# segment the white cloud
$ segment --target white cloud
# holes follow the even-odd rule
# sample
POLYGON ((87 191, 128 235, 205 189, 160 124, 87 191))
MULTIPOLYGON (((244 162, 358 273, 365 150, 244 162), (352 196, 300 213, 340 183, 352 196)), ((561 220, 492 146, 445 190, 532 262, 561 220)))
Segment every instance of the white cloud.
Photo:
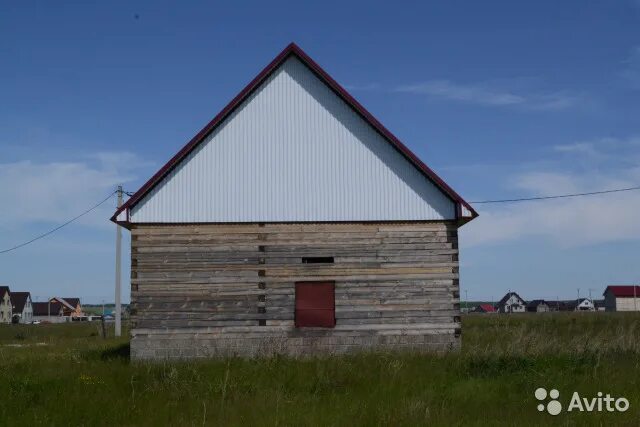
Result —
POLYGON ((491 90, 480 86, 455 84, 447 80, 432 80, 418 84, 401 86, 396 91, 419 94, 438 96, 443 98, 483 105, 495 106, 521 104, 526 101, 523 97, 510 93, 491 90))
MULTIPOLYGON (((134 154, 126 152, 105 152, 93 154, 77 161, 41 163, 26 161, 0 164, 0 192, 4 199, 3 206, 0 212, 0 227, 8 228, 37 222, 58 223, 63 222, 75 216, 103 199, 117 184, 129 182, 135 178, 133 172, 137 166, 148 164, 139 160, 134 154)), ((87 225, 109 225, 108 219, 114 208, 114 203, 107 202, 94 214, 85 216, 79 221, 87 225)))
POLYGON ((555 111, 564 110, 578 105, 580 98, 563 91, 548 93, 520 93, 495 87, 495 84, 484 83, 474 84, 462 84, 453 82, 449 80, 431 80, 417 84, 398 86, 395 91, 435 97, 476 105, 500 107, 518 107, 533 110, 555 111))
POLYGON ((562 145, 557 145, 553 147, 555 151, 561 152, 572 153, 570 152, 577 153, 586 154, 592 156, 599 154, 599 153, 595 148, 593 143, 589 142, 579 142, 575 143, 562 145))
MULTIPOLYGON (((640 190, 602 195, 493 205, 477 205, 480 217, 461 229, 461 243, 469 246, 506 243, 529 237, 537 237, 549 240, 562 247, 586 245, 608 242, 640 239, 640 222, 637 218, 640 207, 640 190)), ((511 187, 524 197, 529 197, 586 192, 640 186, 640 145, 637 138, 620 139, 604 138, 599 140, 555 147, 556 151, 572 158, 559 160, 562 166, 550 170, 521 173, 511 177, 511 187)))
MULTIPOLYGON (((589 161, 600 167, 604 164, 608 163, 616 163, 633 164, 640 161, 640 138, 639 136, 622 139, 607 137, 594 140, 577 142, 571 144, 557 145, 552 148, 557 152, 574 156, 575 159, 581 161, 589 161)), ((615 167, 615 164, 610 165, 615 167)))

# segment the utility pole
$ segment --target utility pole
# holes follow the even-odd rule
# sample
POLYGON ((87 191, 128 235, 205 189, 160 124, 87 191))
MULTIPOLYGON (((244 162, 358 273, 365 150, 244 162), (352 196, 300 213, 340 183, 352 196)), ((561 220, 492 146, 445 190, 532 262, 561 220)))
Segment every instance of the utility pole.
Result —
MULTIPOLYGON (((115 337, 121 337, 121 249, 122 233, 120 225, 116 224, 116 249, 115 272, 115 337)), ((118 185, 117 192, 117 207, 120 208, 123 202, 123 190, 121 185, 118 185)))
POLYGON ((468 290, 465 290, 465 310, 468 314, 468 290))
POLYGON ((595 302, 592 297, 592 291, 596 291, 599 289, 589 288, 589 299, 592 305, 593 305, 594 311, 597 311, 597 308, 595 302))

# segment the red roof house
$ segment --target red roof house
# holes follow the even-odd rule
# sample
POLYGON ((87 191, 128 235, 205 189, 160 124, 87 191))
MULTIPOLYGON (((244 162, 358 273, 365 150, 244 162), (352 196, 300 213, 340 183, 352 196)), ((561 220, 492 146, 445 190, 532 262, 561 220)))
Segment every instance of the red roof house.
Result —
POLYGON ((495 313, 496 311, 495 307, 493 305, 489 304, 479 304, 474 310, 474 312, 483 313, 495 313))
POLYGON ((636 285, 609 285, 605 290, 603 294, 605 298, 605 311, 640 311, 640 286, 636 285))

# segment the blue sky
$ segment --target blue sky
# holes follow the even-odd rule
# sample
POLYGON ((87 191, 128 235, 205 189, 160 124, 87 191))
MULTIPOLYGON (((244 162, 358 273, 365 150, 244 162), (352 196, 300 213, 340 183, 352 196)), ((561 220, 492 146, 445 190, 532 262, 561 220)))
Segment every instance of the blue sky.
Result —
MULTIPOLYGON (((121 181, 127 190, 134 190, 181 147, 287 44, 294 40, 407 145, 469 201, 607 189, 640 185, 640 1, 446 2, 172 2, 3 2, 0 18, 0 184, 3 202, 0 211, 0 249, 15 245, 66 220, 105 197, 121 181)), ((481 217, 461 229, 461 282, 470 299, 497 299, 511 288, 527 299, 569 297, 601 293, 606 284, 640 282, 640 191, 594 197, 508 205, 477 205, 481 217)), ((43 299, 52 294, 79 295, 89 302, 112 301, 115 226, 107 220, 114 208, 106 205, 68 228, 36 243, 0 257, 0 282, 43 299)))

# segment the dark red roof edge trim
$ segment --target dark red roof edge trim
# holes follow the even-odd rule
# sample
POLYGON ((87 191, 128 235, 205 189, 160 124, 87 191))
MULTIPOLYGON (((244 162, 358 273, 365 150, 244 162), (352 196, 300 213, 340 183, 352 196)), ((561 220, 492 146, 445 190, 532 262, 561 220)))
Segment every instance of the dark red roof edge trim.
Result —
POLYGON ((614 296, 619 297, 633 297, 635 292, 636 297, 640 298, 640 285, 610 285, 605 288, 603 295, 604 296, 609 289, 612 292, 614 296))
POLYGON ((331 88, 338 95, 346 102, 380 134, 390 142, 442 191, 457 204, 456 209, 456 216, 461 219, 461 206, 467 207, 474 219, 478 214, 472 207, 394 135, 387 129, 341 86, 298 46, 292 42, 281 52, 225 107, 197 134, 179 151, 115 212, 110 221, 122 224, 122 221, 117 221, 117 217, 121 212, 134 206, 143 197, 187 155, 198 145, 259 86, 270 76, 272 72, 293 53, 331 88))

